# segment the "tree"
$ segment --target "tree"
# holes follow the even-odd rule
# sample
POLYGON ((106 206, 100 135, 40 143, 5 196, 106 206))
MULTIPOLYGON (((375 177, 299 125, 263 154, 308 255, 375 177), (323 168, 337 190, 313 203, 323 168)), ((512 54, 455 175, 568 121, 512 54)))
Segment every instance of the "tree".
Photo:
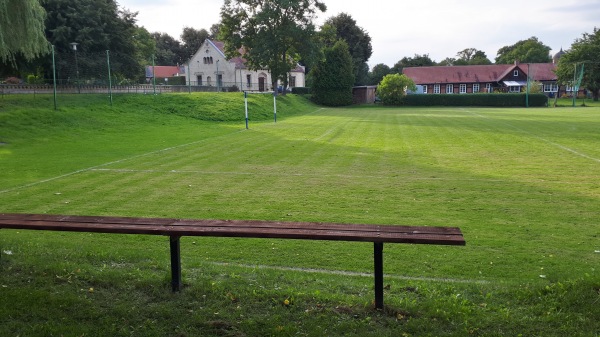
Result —
POLYGON ((582 86, 591 92, 594 101, 598 101, 600 92, 600 29, 594 28, 593 33, 585 33, 571 45, 571 49, 566 51, 561 57, 558 63, 556 71, 559 83, 572 85, 576 65, 580 70, 583 63, 584 72, 582 82, 582 86))
POLYGON ((412 79, 403 74, 390 74, 385 76, 378 87, 377 91, 379 97, 385 105, 399 105, 403 102, 403 98, 406 94, 406 89, 412 90, 416 90, 416 87, 412 79))
POLYGON ((217 39, 219 35, 220 29, 220 23, 212 24, 209 30, 210 33, 208 37, 211 39, 217 39))
POLYGON ((375 65, 369 75, 370 79, 369 80, 369 84, 374 85, 376 85, 380 83, 383 78, 391 72, 391 68, 388 66, 382 63, 375 65))
POLYGON ((456 65, 457 59, 455 58, 447 57, 447 58, 437 63, 438 66, 452 66, 456 65))
POLYGON ((368 33, 362 28, 358 26, 356 22, 349 14, 342 13, 334 17, 329 18, 325 23, 335 29, 337 37, 347 42, 353 63, 353 69, 355 76, 356 85, 361 85, 368 81, 368 66, 366 62, 368 61, 372 54, 372 50, 371 39, 368 33))
POLYGON ((486 54, 482 51, 474 48, 467 48, 458 52, 456 56, 458 57, 456 65, 480 65, 491 64, 492 62, 488 59, 486 54))
POLYGON ((545 45, 534 36, 526 40, 519 41, 513 45, 503 47, 498 50, 496 60, 495 58, 496 64, 511 64, 517 61, 524 63, 546 63, 551 61, 550 54, 549 55, 551 48, 545 45))
POLYGON ((134 37, 133 35, 136 54, 136 58, 140 64, 145 65, 152 65, 152 57, 155 53, 156 49, 156 42, 153 37, 146 28, 142 27, 136 27, 135 32, 134 37))
POLYGON ((409 67, 435 66, 435 62, 431 60, 428 54, 418 55, 420 54, 415 54, 412 58, 408 57, 404 57, 399 61, 392 67, 391 72, 394 73, 401 74, 404 67, 409 67))
POLYGON ((311 73, 313 80, 312 90, 313 98, 317 103, 329 106, 340 106, 352 104, 352 89, 354 81, 354 75, 352 71, 352 58, 349 52, 349 47, 345 41, 340 40, 332 47, 326 47, 323 51, 324 57, 313 69, 311 73))
POLYGON ((326 6, 318 0, 288 1, 274 0, 225 0, 224 4, 221 9, 221 23, 219 37, 225 42, 225 54, 230 58, 241 56, 245 58, 250 69, 256 70, 268 68, 271 73, 273 89, 277 84, 277 80, 281 80, 285 89, 288 82, 288 73, 297 66, 298 62, 302 56, 311 52, 314 47, 315 31, 313 20, 316 12, 326 10, 326 6))
POLYGON ((182 63, 184 61, 182 56, 184 52, 180 42, 168 34, 155 32, 151 34, 156 43, 155 57, 154 61, 156 65, 170 66, 182 63))
POLYGON ((186 61, 197 52, 204 42, 209 36, 209 32, 205 29, 196 30, 196 29, 189 27, 184 27, 183 31, 181 35, 181 40, 183 41, 182 52, 182 56, 184 61, 186 61))
POLYGON ((40 4, 39 0, 0 0, 0 62, 14 64, 16 55, 23 56, 26 60, 32 60, 39 56, 46 54, 49 50, 49 45, 44 34, 44 27, 45 13, 44 9, 40 4))
MULTIPOLYGON (((135 37, 137 32, 136 19, 137 13, 126 10, 120 10, 115 0, 44 0, 43 5, 48 15, 46 22, 46 37, 59 53, 71 53, 71 43, 78 43, 80 69, 106 68, 106 58, 101 57, 108 49, 112 55, 120 55, 110 64, 115 75, 120 75, 131 78, 138 77, 143 73, 143 68, 136 56, 136 46, 135 37)), ((63 63, 58 66, 69 66, 63 63)))

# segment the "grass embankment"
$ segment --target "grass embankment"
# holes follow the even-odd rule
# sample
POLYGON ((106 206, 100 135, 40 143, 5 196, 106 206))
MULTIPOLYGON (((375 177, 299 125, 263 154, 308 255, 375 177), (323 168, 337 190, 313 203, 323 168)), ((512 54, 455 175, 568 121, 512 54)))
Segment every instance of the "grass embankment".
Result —
POLYGON ((372 311, 372 245, 359 243, 209 238, 182 238, 183 271, 186 288, 179 294, 169 293, 168 241, 161 237, 14 231, 0 232, 0 269, 0 335, 173 336, 353 335, 360 336, 597 336, 600 331, 599 221, 600 191, 594 182, 600 179, 599 108, 480 109, 356 107, 345 109, 321 109, 294 95, 278 102, 278 124, 272 122, 272 96, 255 96, 257 106, 249 112, 264 109, 262 121, 245 130, 242 95, 117 96, 111 108, 104 97, 72 96, 55 113, 50 98, 5 97, 0 106, 0 203, 2 212, 44 212, 62 214, 260 219, 361 223, 460 226, 467 240, 467 247, 385 245, 386 312, 372 311))

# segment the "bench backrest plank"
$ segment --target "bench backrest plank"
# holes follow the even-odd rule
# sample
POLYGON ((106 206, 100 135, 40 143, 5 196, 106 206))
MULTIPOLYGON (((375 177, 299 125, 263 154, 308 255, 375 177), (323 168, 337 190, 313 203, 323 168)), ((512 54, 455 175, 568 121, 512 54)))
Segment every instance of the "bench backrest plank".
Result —
POLYGON ((180 236, 242 237, 296 239, 404 243, 450 245, 465 245, 465 240, 459 228, 453 227, 405 226, 387 225, 367 225, 303 222, 289 222, 250 220, 209 220, 123 217, 47 215, 41 214, 0 214, 0 228, 86 232, 180 236))

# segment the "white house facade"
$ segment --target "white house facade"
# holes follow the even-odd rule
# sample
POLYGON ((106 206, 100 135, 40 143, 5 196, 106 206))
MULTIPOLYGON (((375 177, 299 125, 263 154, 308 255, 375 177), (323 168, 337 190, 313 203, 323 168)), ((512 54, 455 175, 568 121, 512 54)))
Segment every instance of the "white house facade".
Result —
MULTIPOLYGON (((231 59, 227 59, 224 53, 224 46, 223 42, 206 39, 199 49, 185 66, 186 72, 186 81, 192 85, 197 86, 214 88, 219 91, 229 91, 237 89, 243 91, 273 91, 271 77, 271 75, 268 69, 258 70, 251 70, 246 67, 244 58, 238 57, 231 59)), ((305 86, 305 67, 299 66, 290 72, 288 80, 288 87, 301 87, 305 86)))

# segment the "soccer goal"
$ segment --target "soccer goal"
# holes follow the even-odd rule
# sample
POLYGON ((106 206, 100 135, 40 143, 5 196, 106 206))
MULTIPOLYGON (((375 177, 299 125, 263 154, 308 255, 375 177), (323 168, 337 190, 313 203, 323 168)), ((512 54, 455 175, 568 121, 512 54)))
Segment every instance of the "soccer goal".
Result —
POLYGON ((276 91, 270 92, 251 92, 246 91, 244 92, 245 110, 245 119, 246 129, 250 128, 249 127, 248 108, 248 94, 252 94, 273 95, 273 109, 274 123, 278 122, 277 121, 277 102, 276 104, 277 93, 276 91))

